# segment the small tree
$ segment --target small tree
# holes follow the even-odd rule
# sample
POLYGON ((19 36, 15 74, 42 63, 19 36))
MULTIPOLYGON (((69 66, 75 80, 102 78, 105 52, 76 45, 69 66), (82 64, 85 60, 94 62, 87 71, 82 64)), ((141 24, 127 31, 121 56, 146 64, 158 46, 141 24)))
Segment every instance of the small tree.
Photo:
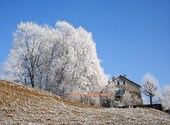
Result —
POLYGON ((104 94, 100 96, 101 105, 105 105, 108 101, 110 104, 109 103, 110 107, 113 107, 115 105, 113 103, 115 99, 115 94, 118 89, 117 87, 116 89, 116 84, 112 84, 114 83, 112 82, 106 86, 101 92, 100 94, 104 94), (106 96, 107 94, 111 94, 110 95, 106 96))
POLYGON ((168 86, 164 87, 164 88, 159 96, 161 101, 161 103, 165 109, 166 111, 166 109, 169 110, 170 110, 170 86, 168 86))
POLYGON ((132 98, 132 105, 141 105, 142 104, 142 100, 136 95, 133 95, 132 98))
POLYGON ((156 93, 158 86, 158 82, 155 78, 154 75, 148 73, 144 75, 142 85, 143 83, 142 88, 142 90, 145 95, 149 96, 150 100, 150 104, 152 105, 152 99, 156 94, 156 93))
POLYGON ((132 97, 130 93, 128 92, 127 92, 123 95, 123 99, 122 102, 123 102, 125 106, 129 106, 132 105, 132 97))

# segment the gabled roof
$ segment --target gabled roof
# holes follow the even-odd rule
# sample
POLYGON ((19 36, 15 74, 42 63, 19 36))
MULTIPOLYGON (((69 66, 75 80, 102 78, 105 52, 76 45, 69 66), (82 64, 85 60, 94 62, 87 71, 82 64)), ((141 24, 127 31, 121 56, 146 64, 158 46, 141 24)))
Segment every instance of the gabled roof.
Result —
POLYGON ((121 75, 120 76, 113 80, 112 82, 113 82, 119 78, 121 78, 125 79, 135 85, 141 88, 141 86, 134 82, 125 77, 121 75))

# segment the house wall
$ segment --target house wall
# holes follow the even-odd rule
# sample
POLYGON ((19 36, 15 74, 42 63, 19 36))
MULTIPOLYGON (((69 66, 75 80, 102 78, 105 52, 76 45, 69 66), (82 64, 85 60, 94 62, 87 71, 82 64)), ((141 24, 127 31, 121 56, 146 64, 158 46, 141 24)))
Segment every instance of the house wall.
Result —
POLYGON ((101 92, 101 93, 106 94, 113 94, 113 98, 112 96, 100 97, 100 105, 104 107, 118 107, 126 105, 125 103, 124 105, 123 95, 124 95, 123 92, 125 91, 120 91, 123 93, 114 93, 115 91, 115 87, 119 89, 120 90, 126 90, 125 93, 128 92, 131 94, 132 100, 131 105, 141 105, 142 103, 141 95, 141 91, 140 86, 137 85, 133 82, 128 79, 125 79, 127 78, 119 76, 121 77, 119 77, 115 79, 111 82, 109 82, 109 83, 101 92), (121 82, 120 83, 120 85, 117 85, 117 81, 121 82), (124 80, 126 84, 124 86, 123 82, 124 80))
MULTIPOLYGON (((132 97, 137 96, 138 98, 141 102, 142 103, 141 95, 141 91, 140 87, 136 85, 130 81, 124 78, 120 77, 121 78, 117 78, 112 84, 116 84, 116 87, 120 89, 120 90, 124 90, 128 91, 131 95, 132 97), (117 85, 117 81, 121 82, 120 83, 120 85, 117 85), (123 85, 123 81, 127 82, 126 83, 126 85, 123 85)), ((118 95, 122 97, 124 95, 122 94, 120 95, 118 95)))

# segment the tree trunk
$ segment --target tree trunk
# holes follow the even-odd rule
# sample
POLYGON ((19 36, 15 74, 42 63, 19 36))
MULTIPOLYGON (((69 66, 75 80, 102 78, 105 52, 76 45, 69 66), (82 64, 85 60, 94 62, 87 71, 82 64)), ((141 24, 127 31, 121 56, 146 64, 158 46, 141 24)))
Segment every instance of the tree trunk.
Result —
POLYGON ((30 80, 32 87, 33 89, 34 87, 34 68, 31 69, 31 71, 28 67, 28 71, 30 80))
POLYGON ((150 96, 150 104, 152 107, 152 96, 150 96))
POLYGON ((42 74, 41 72, 39 78, 38 76, 39 82, 39 87, 42 91, 43 90, 42 81, 42 74))
POLYGON ((34 89, 34 78, 31 78, 32 89, 33 87, 34 89))
POLYGON ((33 89, 34 87, 34 75, 33 72, 30 76, 30 79, 31 83, 33 89))

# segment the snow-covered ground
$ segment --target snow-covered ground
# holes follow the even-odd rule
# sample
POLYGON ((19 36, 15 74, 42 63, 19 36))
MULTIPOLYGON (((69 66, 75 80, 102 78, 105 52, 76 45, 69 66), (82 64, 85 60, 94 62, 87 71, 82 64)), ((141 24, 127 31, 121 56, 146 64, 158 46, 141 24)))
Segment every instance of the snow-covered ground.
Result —
POLYGON ((86 124, 97 125, 101 124, 104 125, 108 124, 109 125, 170 125, 170 116, 164 113, 157 110, 152 109, 134 108, 136 109, 130 108, 125 109, 103 108, 98 108, 93 106, 89 106, 79 103, 77 103, 62 99, 56 96, 33 89, 29 89, 26 87, 9 83, 5 81, 0 81, 0 125, 28 125, 43 125, 72 124, 76 124, 82 125, 86 124))

